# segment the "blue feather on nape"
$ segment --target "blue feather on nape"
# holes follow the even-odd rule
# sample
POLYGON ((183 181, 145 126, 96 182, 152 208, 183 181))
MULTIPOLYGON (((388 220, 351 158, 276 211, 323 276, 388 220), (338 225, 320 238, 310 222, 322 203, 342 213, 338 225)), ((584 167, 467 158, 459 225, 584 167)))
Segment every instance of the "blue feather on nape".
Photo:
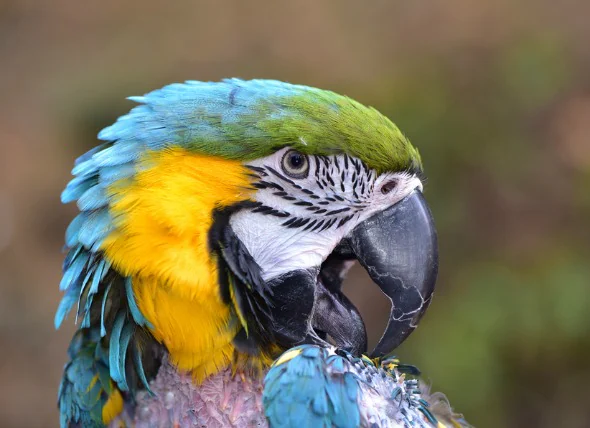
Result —
POLYGON ((93 186, 98 185, 98 180, 96 176, 78 176, 71 180, 68 184, 64 190, 61 195, 61 202, 65 204, 76 201, 88 190, 93 186))
MULTIPOLYGON (((79 198, 77 202, 78 208, 82 211, 92 211, 97 210, 108 205, 109 201, 109 196, 108 196, 105 188, 101 186, 95 185, 87 189, 79 198)), ((98 184, 98 182, 95 178, 96 184, 98 184)))
POLYGON ((87 215, 84 222, 81 226, 78 235, 78 241, 86 248, 91 249, 97 242, 100 243, 111 233, 113 229, 112 218, 107 209, 99 209, 99 210, 87 212, 87 215))
POLYGON ((123 143, 115 143, 110 147, 94 155, 92 161, 100 168, 111 166, 123 165, 137 160, 140 154, 145 151, 143 144, 127 140, 123 143))
POLYGON ((126 164, 101 168, 99 175, 99 179, 98 183, 102 188, 106 188, 116 182, 120 180, 126 179, 130 178, 134 176, 136 172, 136 168, 134 164, 130 163, 126 164))
POLYGON ((93 157, 93 155, 101 151, 110 145, 112 143, 102 143, 88 151, 82 155, 77 158, 74 163, 75 167, 76 166, 84 162, 85 162, 93 157))

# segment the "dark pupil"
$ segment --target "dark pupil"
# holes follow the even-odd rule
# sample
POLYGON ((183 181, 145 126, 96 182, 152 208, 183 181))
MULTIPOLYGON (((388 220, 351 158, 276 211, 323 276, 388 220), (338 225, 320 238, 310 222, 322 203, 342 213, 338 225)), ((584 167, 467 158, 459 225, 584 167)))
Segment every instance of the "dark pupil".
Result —
POLYGON ((303 165, 304 161, 303 156, 299 154, 292 154, 289 159, 290 164, 294 169, 298 169, 299 168, 303 165))

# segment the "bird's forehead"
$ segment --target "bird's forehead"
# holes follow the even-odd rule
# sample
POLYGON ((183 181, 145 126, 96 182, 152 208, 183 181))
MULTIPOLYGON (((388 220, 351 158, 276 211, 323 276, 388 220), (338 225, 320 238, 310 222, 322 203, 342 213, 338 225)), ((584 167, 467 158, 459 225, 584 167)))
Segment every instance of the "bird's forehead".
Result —
POLYGON ((344 153, 360 159, 379 172, 421 169, 420 155, 393 123, 374 109, 365 106, 347 97, 331 92, 309 87, 265 80, 246 81, 231 79, 220 82, 191 82, 169 85, 140 97, 130 97, 140 104, 98 135, 100 139, 114 142, 122 148, 130 143, 144 150, 162 150, 176 146, 201 154, 235 160, 248 161, 267 156, 286 146, 291 146, 304 153, 324 155, 344 153))

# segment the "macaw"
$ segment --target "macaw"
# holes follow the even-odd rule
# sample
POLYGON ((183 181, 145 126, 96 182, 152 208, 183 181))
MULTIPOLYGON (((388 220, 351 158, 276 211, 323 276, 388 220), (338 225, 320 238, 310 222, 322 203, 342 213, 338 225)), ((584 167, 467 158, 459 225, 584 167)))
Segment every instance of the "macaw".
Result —
POLYGON ((97 135, 103 143, 76 160, 72 179, 62 193, 62 203, 76 202, 80 212, 66 229, 66 252, 60 289, 65 292, 54 319, 57 329, 74 306, 79 326, 71 342, 58 397, 61 426, 139 425, 269 426, 434 426, 445 422, 436 418, 411 371, 388 356, 414 329, 431 301, 437 273, 438 257, 434 223, 422 193, 422 163, 418 152, 391 121, 375 110, 333 92, 275 81, 227 79, 217 83, 192 81, 167 86, 131 100, 140 104, 97 135), (342 279, 357 260, 392 303, 388 325, 375 349, 367 358, 367 336, 361 315, 341 290, 342 279))

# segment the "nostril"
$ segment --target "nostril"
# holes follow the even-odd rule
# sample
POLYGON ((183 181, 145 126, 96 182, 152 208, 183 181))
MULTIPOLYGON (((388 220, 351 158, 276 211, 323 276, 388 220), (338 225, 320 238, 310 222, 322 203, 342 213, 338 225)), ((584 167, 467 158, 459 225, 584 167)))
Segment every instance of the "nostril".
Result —
POLYGON ((387 194, 391 192, 397 185, 398 184, 397 180, 389 180, 391 181, 387 181, 381 188, 381 192, 384 194, 387 194))

